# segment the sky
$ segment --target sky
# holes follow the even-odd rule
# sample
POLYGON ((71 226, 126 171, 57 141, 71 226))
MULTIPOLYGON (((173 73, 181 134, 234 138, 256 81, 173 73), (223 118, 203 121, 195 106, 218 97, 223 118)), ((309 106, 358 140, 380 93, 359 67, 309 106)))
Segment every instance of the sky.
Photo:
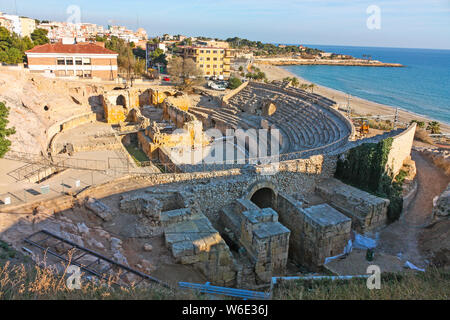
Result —
POLYGON ((224 39, 235 36, 270 43, 362 46, 419 48, 450 49, 450 0, 191 0, 130 0, 126 1, 110 0, 0 0, 0 11, 44 20, 66 21, 71 16, 67 12, 67 8, 72 5, 80 6, 81 22, 97 23, 106 26, 110 24, 124 25, 134 30, 140 27, 145 28, 150 37, 166 33, 193 36, 204 36, 224 39), (367 23, 369 18, 379 28, 368 28, 367 23), (375 5, 379 10, 379 15, 374 11, 366 12, 375 5))

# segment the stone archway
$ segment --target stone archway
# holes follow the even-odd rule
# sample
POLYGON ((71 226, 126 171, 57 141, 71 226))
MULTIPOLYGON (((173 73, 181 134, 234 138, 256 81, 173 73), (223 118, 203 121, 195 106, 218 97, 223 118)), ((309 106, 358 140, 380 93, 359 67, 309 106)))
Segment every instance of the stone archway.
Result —
POLYGON ((116 99, 116 105, 120 105, 124 107, 125 108, 127 107, 126 103, 126 99, 123 95, 119 95, 116 99))
POLYGON ((276 186, 272 182, 268 181, 258 181, 253 184, 249 187, 247 192, 245 198, 251 201, 261 208, 271 208, 276 210, 277 206, 278 192, 276 186))

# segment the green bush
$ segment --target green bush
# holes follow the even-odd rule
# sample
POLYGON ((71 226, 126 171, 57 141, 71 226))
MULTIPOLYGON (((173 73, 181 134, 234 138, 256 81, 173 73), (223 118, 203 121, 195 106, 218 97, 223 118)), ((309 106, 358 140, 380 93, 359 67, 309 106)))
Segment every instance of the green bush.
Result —
POLYGON ((241 84, 242 86, 242 81, 239 79, 235 77, 231 77, 229 80, 229 84, 228 85, 229 89, 233 89, 231 90, 238 88, 241 84))
POLYGON ((8 118, 10 109, 6 107, 4 103, 0 101, 0 158, 2 158, 8 151, 11 144, 11 142, 6 138, 9 136, 15 133, 15 129, 13 128, 7 128, 7 126, 9 122, 7 118, 8 118))

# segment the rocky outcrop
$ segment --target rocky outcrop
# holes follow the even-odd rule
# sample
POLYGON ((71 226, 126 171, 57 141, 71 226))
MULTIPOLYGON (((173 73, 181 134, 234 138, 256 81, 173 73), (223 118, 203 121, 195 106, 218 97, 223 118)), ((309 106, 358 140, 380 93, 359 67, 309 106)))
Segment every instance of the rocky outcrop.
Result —
POLYGON ((446 217, 446 218, 450 217, 450 184, 449 184, 446 189, 436 200, 433 208, 432 215, 434 219, 438 219, 446 217))

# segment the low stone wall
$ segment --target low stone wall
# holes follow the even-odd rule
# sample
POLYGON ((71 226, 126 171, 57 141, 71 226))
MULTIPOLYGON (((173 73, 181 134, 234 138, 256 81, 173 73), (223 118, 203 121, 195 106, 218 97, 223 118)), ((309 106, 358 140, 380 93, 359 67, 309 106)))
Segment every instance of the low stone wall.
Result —
POLYGON ((239 87, 233 90, 222 98, 222 106, 224 106, 228 105, 229 101, 233 96, 237 94, 245 88, 250 82, 248 81, 243 83, 239 86, 239 87))
POLYGON ((325 258, 342 253, 350 237, 351 225, 351 220, 333 208, 325 204, 314 206, 307 208, 302 208, 303 204, 295 200, 291 197, 282 193, 278 193, 277 210, 281 223, 291 231, 289 246, 289 256, 298 263, 307 266, 313 270, 317 270, 325 263, 325 258))
POLYGON ((195 116, 184 110, 180 109, 174 105, 167 101, 167 98, 164 103, 163 110, 164 108, 164 117, 165 119, 169 119, 175 124, 177 128, 183 128, 183 127, 185 123, 197 120, 195 116))
POLYGON ((83 114, 74 116, 68 119, 66 119, 53 125, 47 130, 48 144, 49 151, 53 154, 56 152, 54 144, 55 139, 58 134, 65 130, 71 129, 87 123, 91 123, 96 121, 96 117, 97 117, 96 113, 92 112, 88 112, 83 114))
MULTIPOLYGON (((177 262, 187 265, 191 265, 196 269, 200 270, 207 278, 211 282, 216 285, 225 286, 231 286, 235 285, 237 272, 234 262, 233 257, 227 245, 218 232, 214 228, 206 217, 200 213, 189 217, 176 219, 182 221, 177 221, 167 226, 164 231, 166 245, 172 253, 177 262)), ((179 212, 173 212, 173 215, 185 215, 186 210, 176 210, 179 212)))
POLYGON ((353 229, 354 229, 361 233, 368 231, 385 224, 387 220, 387 212, 390 200, 377 197, 361 190, 345 184, 338 180, 333 178, 321 181, 316 187, 317 192, 327 201, 333 206, 337 208, 353 220, 353 229))

